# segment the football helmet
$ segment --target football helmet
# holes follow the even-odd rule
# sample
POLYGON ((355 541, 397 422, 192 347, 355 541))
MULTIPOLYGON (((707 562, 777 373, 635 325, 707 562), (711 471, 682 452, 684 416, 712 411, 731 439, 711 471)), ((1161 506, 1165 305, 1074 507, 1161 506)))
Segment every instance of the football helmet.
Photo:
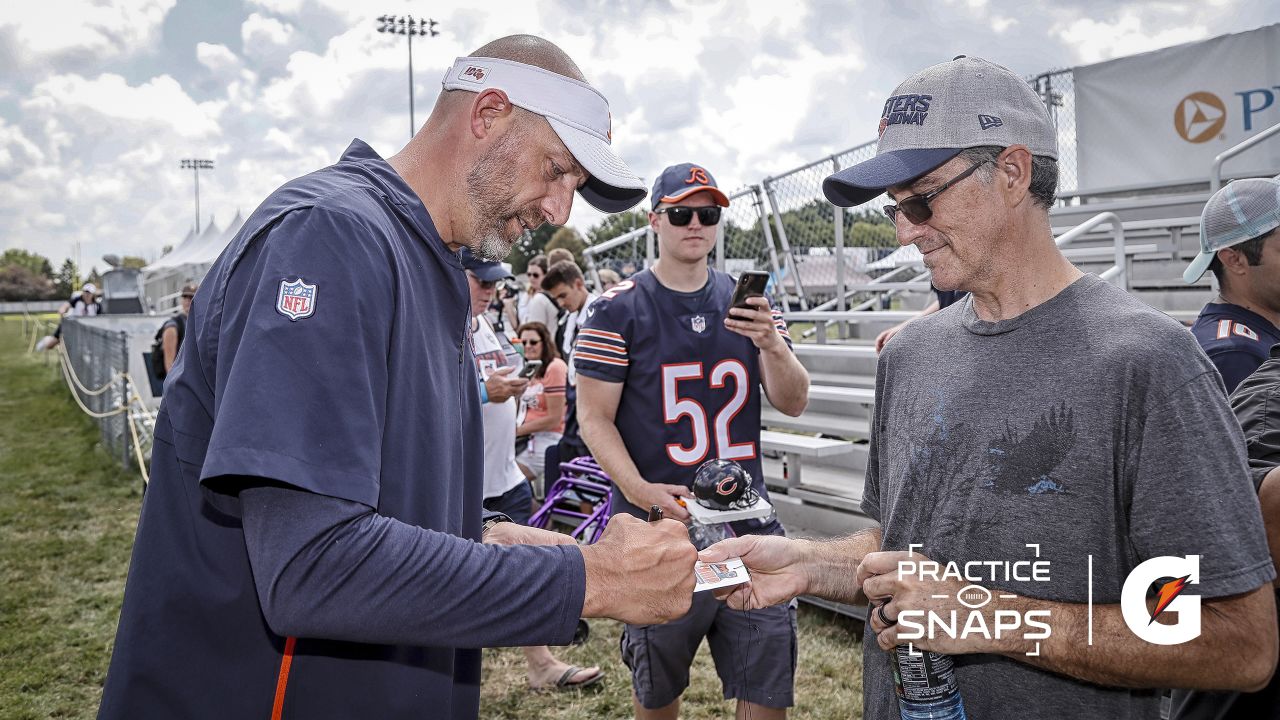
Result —
POLYGON ((705 462, 695 472, 692 489, 697 502, 707 508, 720 511, 750 508, 757 502, 759 495, 752 487, 752 479, 749 473, 733 460, 713 459, 705 462))

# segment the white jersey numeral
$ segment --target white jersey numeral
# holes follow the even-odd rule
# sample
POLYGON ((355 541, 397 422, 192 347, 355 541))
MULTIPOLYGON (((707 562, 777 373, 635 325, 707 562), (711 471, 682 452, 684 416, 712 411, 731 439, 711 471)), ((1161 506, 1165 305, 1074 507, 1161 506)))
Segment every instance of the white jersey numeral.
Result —
MULTIPOLYGON (((668 457, 677 464, 684 466, 699 464, 706 458, 710 449, 710 435, 706 410, 694 399, 679 396, 678 382, 700 380, 704 377, 702 363, 681 363, 662 366, 662 385, 664 421, 668 424, 678 423, 685 417, 689 418, 693 436, 693 446, 686 447, 676 443, 666 444, 668 457)), ((709 377, 710 388, 723 388, 730 377, 734 382, 734 395, 716 414, 712 423, 718 458, 737 460, 756 458, 756 443, 752 441, 733 443, 729 435, 730 424, 747 402, 750 386, 747 368, 739 360, 725 359, 714 366, 709 377)))

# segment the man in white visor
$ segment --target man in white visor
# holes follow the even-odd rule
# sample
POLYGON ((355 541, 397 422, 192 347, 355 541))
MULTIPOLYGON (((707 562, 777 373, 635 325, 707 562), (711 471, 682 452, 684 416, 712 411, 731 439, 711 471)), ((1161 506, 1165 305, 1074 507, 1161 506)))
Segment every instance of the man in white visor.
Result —
POLYGON ((529 528, 483 510, 481 393, 470 330, 471 306, 460 250, 499 259, 525 229, 567 220, 575 190, 603 211, 620 211, 642 200, 646 190, 611 151, 608 106, 563 52, 540 37, 516 36, 492 42, 451 68, 429 119, 404 150, 385 161, 358 139, 336 164, 283 185, 255 211, 209 272, 193 302, 182 353, 170 374, 157 424, 151 480, 143 507, 99 718, 475 718, 479 711, 480 647, 568 644, 581 617, 609 617, 635 624, 665 622, 690 609, 696 553, 682 523, 615 517, 597 544, 580 548, 564 534, 529 528))

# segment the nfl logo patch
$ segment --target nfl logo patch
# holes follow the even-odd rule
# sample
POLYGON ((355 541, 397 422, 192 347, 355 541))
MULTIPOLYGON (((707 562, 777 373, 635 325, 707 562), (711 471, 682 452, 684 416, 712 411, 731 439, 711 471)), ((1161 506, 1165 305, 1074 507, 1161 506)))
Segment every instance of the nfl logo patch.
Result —
POLYGON ((691 323, 691 327, 694 332, 701 333, 705 331, 706 325, 705 317, 699 315, 692 318, 691 323))
POLYGON ((279 313, 294 321, 309 317, 314 313, 315 306, 316 284, 307 284, 300 278, 293 281, 282 280, 278 293, 276 308, 279 313))

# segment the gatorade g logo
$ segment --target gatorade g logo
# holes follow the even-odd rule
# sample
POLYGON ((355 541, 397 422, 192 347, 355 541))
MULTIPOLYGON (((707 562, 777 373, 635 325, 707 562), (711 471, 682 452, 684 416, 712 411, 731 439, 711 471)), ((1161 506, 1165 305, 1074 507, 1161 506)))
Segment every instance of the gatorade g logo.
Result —
POLYGON ((1187 584, 1198 584, 1199 555, 1189 555, 1184 558, 1169 556, 1156 557, 1139 564, 1129 575, 1122 588, 1121 603, 1122 615, 1130 630, 1147 642, 1159 645, 1175 645, 1190 641, 1201 634, 1201 598, 1197 595, 1183 595, 1187 584), (1177 578, 1160 586, 1155 607, 1149 613, 1146 598, 1147 590, 1155 580, 1167 577, 1177 578), (1154 622, 1165 611, 1177 612, 1177 622, 1171 626, 1154 622))
POLYGON ((709 185, 709 179, 705 170, 699 167, 692 167, 690 170, 690 174, 689 178, 685 180, 685 184, 692 184, 696 183, 704 185, 709 185))
POLYGON ((1181 138, 1191 143, 1204 143, 1216 137, 1224 128, 1226 121, 1226 109, 1222 100, 1213 93, 1198 91, 1190 94, 1180 101, 1174 112, 1174 127, 1181 138))

